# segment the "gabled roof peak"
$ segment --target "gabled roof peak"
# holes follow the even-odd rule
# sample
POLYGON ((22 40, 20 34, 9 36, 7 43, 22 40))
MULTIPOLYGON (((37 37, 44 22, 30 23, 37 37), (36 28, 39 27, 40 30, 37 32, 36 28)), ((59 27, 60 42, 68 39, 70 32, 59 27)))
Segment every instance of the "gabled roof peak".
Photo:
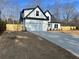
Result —
POLYGON ((49 12, 49 10, 44 11, 47 12, 49 12))
POLYGON ((45 13, 47 13, 48 12, 52 17, 52 14, 48 11, 50 10, 46 10, 45 13))
POLYGON ((46 10, 45 12, 43 12, 39 5, 37 5, 36 7, 33 7, 33 8, 27 8, 22 10, 22 13, 24 13, 25 9, 26 11, 30 11, 26 16, 25 18, 28 18, 30 14, 33 13, 34 10, 36 10, 36 9, 38 10, 39 9, 45 17, 47 20, 47 16, 44 14, 47 12, 52 16, 51 13, 49 12, 49 10, 46 10), (37 9, 37 8, 39 8, 37 9), (31 10, 31 11, 30 10, 31 10))
POLYGON ((39 5, 35 6, 39 8, 39 5))
POLYGON ((40 7, 39 6, 38 4, 27 16, 28 17, 36 8, 40 8, 39 9, 43 14, 47 19, 47 17, 40 7))

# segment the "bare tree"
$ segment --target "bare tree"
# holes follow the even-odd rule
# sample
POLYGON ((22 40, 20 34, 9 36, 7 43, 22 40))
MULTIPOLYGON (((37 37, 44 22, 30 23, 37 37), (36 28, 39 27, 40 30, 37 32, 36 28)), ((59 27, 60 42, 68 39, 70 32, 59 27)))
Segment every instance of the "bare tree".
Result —
POLYGON ((0 11, 0 21, 1 19, 1 9, 0 11))
POLYGON ((62 11, 63 11, 63 15, 62 13, 63 19, 64 19, 66 24, 68 24, 69 21, 73 19, 76 9, 70 4, 66 3, 68 4, 65 4, 62 11))
POLYGON ((52 8, 52 15, 54 16, 55 20, 53 21, 59 22, 60 20, 61 10, 61 6, 59 0, 55 0, 55 2, 52 8))
POLYGON ((14 19, 12 20, 19 19, 20 7, 18 3, 18 1, 19 0, 17 0, 13 1, 17 3, 17 4, 14 4, 13 6, 12 1, 14 0, 10 1, 12 0, 0 0, 0 8, 2 12, 2 18, 7 20, 7 19, 12 17, 14 19))
POLYGON ((76 12, 76 14, 74 14, 73 19, 70 21, 71 25, 78 26, 79 26, 79 12, 76 12))

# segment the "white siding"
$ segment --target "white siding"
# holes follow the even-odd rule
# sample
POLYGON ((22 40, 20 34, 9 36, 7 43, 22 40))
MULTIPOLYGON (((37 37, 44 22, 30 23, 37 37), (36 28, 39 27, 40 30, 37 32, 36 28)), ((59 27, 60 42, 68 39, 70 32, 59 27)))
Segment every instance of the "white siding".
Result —
POLYGON ((48 25, 48 21, 43 21, 43 31, 47 31, 48 25))
POLYGON ((24 13, 24 17, 25 17, 33 10, 25 10, 24 13))
POLYGON ((48 18, 49 16, 49 22, 51 22, 51 14, 50 16, 49 12, 46 12, 45 14, 48 18))
POLYGON ((48 23, 48 21, 38 20, 26 19, 25 22, 25 27, 27 30, 28 31, 47 31, 48 23))
POLYGON ((39 18, 47 19, 45 15, 41 12, 41 11, 38 7, 27 17, 39 18), (36 16, 36 11, 39 11, 39 16, 36 16))
POLYGON ((52 29, 55 29, 55 24, 58 24, 58 28, 56 29, 61 29, 61 27, 60 23, 51 23, 52 25, 52 29))

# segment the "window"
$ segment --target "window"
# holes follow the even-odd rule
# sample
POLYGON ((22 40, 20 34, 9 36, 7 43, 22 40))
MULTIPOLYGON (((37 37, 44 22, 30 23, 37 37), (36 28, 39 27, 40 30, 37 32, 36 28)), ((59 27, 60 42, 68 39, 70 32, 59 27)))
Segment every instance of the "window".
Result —
POLYGON ((58 28, 58 24, 55 24, 55 28, 58 28))
POLYGON ((49 19, 49 16, 47 16, 47 19, 49 19))
POLYGON ((39 16, 39 11, 36 11, 36 16, 39 16))

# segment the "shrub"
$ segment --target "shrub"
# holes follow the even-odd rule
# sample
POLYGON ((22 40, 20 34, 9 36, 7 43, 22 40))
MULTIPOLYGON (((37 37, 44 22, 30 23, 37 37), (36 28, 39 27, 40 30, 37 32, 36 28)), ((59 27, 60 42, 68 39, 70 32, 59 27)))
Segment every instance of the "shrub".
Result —
POLYGON ((79 26, 78 27, 77 25, 76 30, 79 30, 79 26))
POLYGON ((4 32, 6 29, 6 22, 5 22, 1 20, 0 21, 0 32, 4 32))

